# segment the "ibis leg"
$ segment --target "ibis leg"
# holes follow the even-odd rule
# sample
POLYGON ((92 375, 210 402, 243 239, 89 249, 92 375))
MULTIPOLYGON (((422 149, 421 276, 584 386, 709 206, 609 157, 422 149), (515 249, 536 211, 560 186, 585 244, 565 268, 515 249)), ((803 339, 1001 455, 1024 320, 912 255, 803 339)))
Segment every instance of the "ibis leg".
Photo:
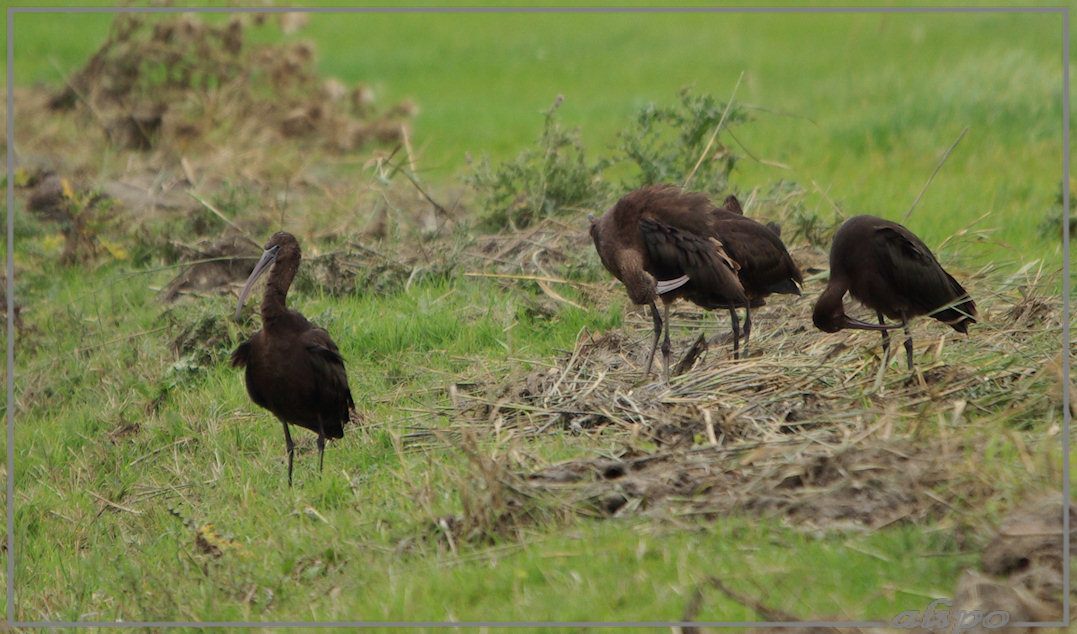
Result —
POLYGON ((650 374, 654 358, 662 328, 662 320, 655 304, 652 300, 650 308, 654 326, 654 334, 646 368, 645 376, 649 376, 650 374))
MULTIPOLYGON (((883 354, 882 361, 884 367, 888 361, 890 340, 889 331, 884 329, 880 331, 882 339, 883 354)), ((885 325, 884 317, 882 313, 877 311, 878 321, 880 325, 885 325)))
POLYGON ((903 312, 902 317, 902 323, 906 338, 904 342, 904 346, 906 351, 908 369, 910 372, 914 370, 913 357, 913 342, 908 322, 903 312))
POLYGON ((326 438, 324 430, 324 425, 320 419, 319 422, 319 431, 317 441, 317 446, 319 454, 319 471, 321 474, 323 466, 324 449, 326 438))
POLYGON ((282 419, 282 423, 285 437, 288 456, 288 479, 289 487, 293 486, 292 485, 293 462, 294 458, 294 444, 290 434, 288 422, 282 419))
POLYGON ((740 330, 739 318, 732 303, 729 306, 729 312, 731 320, 733 336, 733 356, 735 360, 740 358, 739 350, 740 330))
POLYGON ((670 303, 664 303, 664 337, 661 350, 662 350, 664 365, 664 377, 667 383, 669 379, 671 354, 670 327, 670 321, 669 317, 670 307, 670 303))
POLYGON ((746 311, 743 329, 743 337, 744 343, 743 354, 746 358, 748 355, 748 343, 751 330, 751 311, 750 300, 746 307, 746 311))

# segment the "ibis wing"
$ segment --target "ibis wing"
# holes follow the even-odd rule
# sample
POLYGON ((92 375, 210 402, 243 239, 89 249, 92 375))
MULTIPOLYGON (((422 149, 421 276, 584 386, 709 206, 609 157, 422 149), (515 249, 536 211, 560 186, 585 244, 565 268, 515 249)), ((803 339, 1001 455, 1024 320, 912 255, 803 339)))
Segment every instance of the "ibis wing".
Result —
POLYGON ((715 237, 704 236, 644 216, 640 221, 640 230, 650 265, 649 270, 658 281, 673 280, 682 276, 687 276, 695 288, 719 295, 732 301, 745 302, 743 289, 736 275, 737 264, 728 256, 720 240, 715 237))
POLYGON ((349 411, 354 408, 354 402, 348 385, 347 376, 343 360, 336 345, 324 329, 315 328, 304 333, 303 338, 314 375, 315 391, 315 398, 318 404, 318 410, 328 417, 324 420, 326 435, 332 438, 343 437, 343 423, 349 419, 349 411))
POLYGON ((243 367, 247 365, 249 361, 251 352, 251 343, 249 340, 242 343, 236 348, 231 355, 231 367, 243 367))
POLYGON ((718 226, 718 232, 726 244, 728 252, 741 267, 739 274, 746 284, 758 291, 774 292, 799 295, 803 280, 801 272, 788 252, 777 231, 750 219, 738 217, 721 221, 718 226))
POLYGON ((270 408, 272 392, 268 390, 256 380, 252 380, 252 373, 258 372, 252 364, 255 347, 255 341, 261 337, 263 331, 258 331, 247 341, 241 343, 231 355, 231 367, 246 367, 245 380, 247 391, 254 403, 264 408, 270 408))
POLYGON ((950 324, 959 330, 964 331, 964 320, 976 314, 975 305, 963 287, 942 267, 926 245, 913 234, 890 227, 877 227, 872 249, 882 266, 882 273, 895 290, 895 294, 908 299, 918 311, 950 324))

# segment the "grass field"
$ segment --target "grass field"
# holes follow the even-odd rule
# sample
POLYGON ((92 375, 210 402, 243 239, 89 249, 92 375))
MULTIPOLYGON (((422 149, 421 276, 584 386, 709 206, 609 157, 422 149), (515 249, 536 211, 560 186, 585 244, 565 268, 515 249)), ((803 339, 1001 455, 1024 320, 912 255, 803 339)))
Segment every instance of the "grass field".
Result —
MULTIPOLYGON (((272 45, 296 77, 306 71, 295 43, 312 43, 315 74, 370 86, 375 120, 405 99, 409 149, 391 155, 446 212, 433 210, 410 179, 382 163, 397 142, 341 148, 339 130, 315 122, 296 135, 274 133, 274 99, 286 114, 324 98, 290 77, 262 76, 169 95, 170 118, 149 150, 121 147, 104 106, 51 110, 44 105, 102 44, 112 15, 18 15, 16 23, 16 366, 15 524, 18 621, 651 621, 882 620, 955 594, 965 569, 990 572, 988 550, 1004 517, 1032 510, 1062 484, 1061 307, 1062 20, 1057 13, 786 14, 628 13, 315 14, 295 34, 283 35, 275 22, 243 26, 244 47, 272 45), (682 87, 747 106, 752 120, 717 137, 740 157, 728 181, 755 214, 783 221, 783 237, 862 212, 901 220, 954 140, 967 128, 907 222, 969 288, 982 313, 969 338, 922 319, 913 329, 924 382, 906 381, 900 356, 881 374, 875 336, 814 331, 808 314, 826 278, 825 247, 794 236, 789 245, 808 275, 803 299, 771 299, 751 339, 761 352, 734 364, 719 337, 697 366, 666 385, 641 376, 650 323, 603 270, 585 233, 586 219, 632 186, 638 174, 624 162, 601 174, 614 193, 591 208, 562 210, 518 231, 484 232, 474 219, 492 212, 465 182, 485 156, 495 168, 538 145, 544 115, 559 94, 558 123, 579 133, 588 161, 617 158, 619 135, 648 103, 673 104, 682 87), (250 401, 226 355, 259 324, 250 299, 243 323, 234 323, 235 282, 183 289, 176 301, 163 299, 175 276, 227 230, 223 217, 259 244, 282 227, 298 235, 306 259, 288 301, 335 337, 364 423, 327 448, 324 474, 317 474, 313 435, 296 431, 295 488, 287 488, 280 425, 250 401), (68 180, 62 223, 28 207, 45 166, 68 180), (131 196, 101 204, 92 194, 122 186, 151 191, 157 206, 131 196), (605 475, 611 464, 634 465, 624 480, 605 475)), ((674 312, 675 355, 700 333, 723 333, 727 321, 683 305, 674 312)), ((1006 606, 1029 620, 1052 620, 1050 612, 1006 606)))
MULTIPOLYGON (((313 14, 310 26, 289 38, 317 41, 319 69, 346 82, 365 81, 384 104, 412 98, 419 107, 414 132, 422 172, 436 181, 466 171, 465 156, 509 159, 537 138, 543 113, 560 93, 566 97, 560 113, 565 125, 579 128, 585 145, 594 156, 608 155, 618 132, 644 104, 669 102, 685 85, 726 100, 744 72, 737 100, 758 107, 757 122, 736 137, 754 156, 790 167, 786 170, 744 159, 735 185, 746 192, 786 178, 809 191, 809 201, 827 214, 835 204, 847 215, 863 212, 898 218, 909 208, 944 152, 966 127, 970 129, 922 201, 911 224, 933 245, 987 214, 975 227, 997 229, 985 258, 994 258, 1012 248, 1023 251, 1044 248, 1059 261, 1058 239, 1040 232, 1037 221, 1053 207, 1061 178, 1061 18, 1053 14, 619 14, 372 14, 342 18, 313 14)), ((25 63, 27 81, 57 81, 51 58, 69 71, 99 40, 67 40, 61 35, 85 20, 99 39, 107 32, 108 16, 19 15, 36 46, 17 56, 17 75, 25 63)))

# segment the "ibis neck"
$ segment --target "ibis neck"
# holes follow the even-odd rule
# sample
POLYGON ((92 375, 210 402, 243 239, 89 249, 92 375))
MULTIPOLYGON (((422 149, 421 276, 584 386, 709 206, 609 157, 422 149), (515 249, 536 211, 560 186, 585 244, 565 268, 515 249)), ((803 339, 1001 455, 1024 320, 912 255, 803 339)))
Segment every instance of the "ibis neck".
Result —
POLYGON ((824 291, 820 294, 813 311, 813 322, 816 327, 825 332, 835 332, 845 327, 847 318, 844 312, 843 299, 849 286, 841 280, 832 277, 824 291))
POLYGON ((267 284, 261 308, 261 312, 263 323, 270 323, 287 313, 286 296, 295 275, 295 266, 290 266, 285 263, 277 263, 272 270, 267 284))

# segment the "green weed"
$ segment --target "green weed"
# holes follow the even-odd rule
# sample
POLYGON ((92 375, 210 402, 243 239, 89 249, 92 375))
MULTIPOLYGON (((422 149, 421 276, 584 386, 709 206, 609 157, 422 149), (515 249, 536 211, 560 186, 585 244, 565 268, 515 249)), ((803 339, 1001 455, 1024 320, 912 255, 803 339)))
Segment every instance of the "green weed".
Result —
POLYGON ((639 111, 628 128, 618 134, 619 141, 615 149, 617 160, 629 162, 635 167, 638 174, 628 178, 624 188, 629 189, 645 185, 665 183, 684 184, 692 174, 692 189, 717 196, 729 193, 729 180, 739 157, 719 140, 719 124, 725 130, 750 121, 744 107, 722 102, 708 94, 695 94, 691 89, 685 88, 679 92, 680 103, 674 106, 647 105, 639 111))
POLYGON ((555 115, 563 100, 560 96, 544 115, 543 130, 535 148, 526 150, 517 157, 494 168, 486 157, 466 180, 479 191, 480 206, 487 211, 481 218, 480 227, 490 230, 510 229, 515 230, 528 227, 543 219, 596 208, 606 197, 610 187, 599 177, 605 168, 603 160, 589 164, 577 133, 563 130, 555 115))

